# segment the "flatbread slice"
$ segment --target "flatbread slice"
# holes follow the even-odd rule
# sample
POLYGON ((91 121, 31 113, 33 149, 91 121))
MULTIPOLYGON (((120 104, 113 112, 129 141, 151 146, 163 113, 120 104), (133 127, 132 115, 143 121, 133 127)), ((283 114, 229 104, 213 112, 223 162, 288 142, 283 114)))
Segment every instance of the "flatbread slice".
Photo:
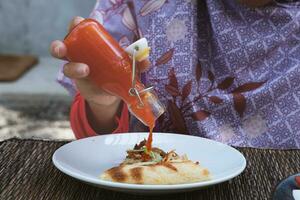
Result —
POLYGON ((174 151, 167 153, 163 152, 162 150, 157 148, 153 148, 151 156, 147 157, 145 153, 145 148, 142 141, 140 144, 135 146, 135 149, 126 151, 128 155, 123 163, 104 172, 100 177, 103 180, 115 182, 127 183, 134 184, 145 184, 154 185, 152 184, 160 185, 177 184, 190 183, 204 181, 211 179, 211 175, 208 169, 201 166, 198 162, 194 162, 188 159, 186 155, 182 156, 178 156, 174 151))
POLYGON ((161 185, 190 183, 204 181, 210 179, 210 174, 208 170, 195 163, 191 161, 186 161, 182 162, 172 162, 160 163, 148 165, 143 165, 142 163, 130 164, 126 164, 115 167, 108 170, 101 175, 101 179, 109 181, 126 183, 137 184, 156 184, 161 185))

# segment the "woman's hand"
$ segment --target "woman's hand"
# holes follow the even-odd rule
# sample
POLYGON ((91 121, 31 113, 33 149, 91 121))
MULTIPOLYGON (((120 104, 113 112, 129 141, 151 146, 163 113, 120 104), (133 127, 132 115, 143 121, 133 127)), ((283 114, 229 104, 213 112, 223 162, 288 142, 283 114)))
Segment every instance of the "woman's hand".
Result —
MULTIPOLYGON (((118 97, 111 95, 105 92, 93 85, 87 77, 88 77, 90 71, 89 66, 83 63, 79 63, 69 62, 64 65, 63 71, 64 75, 68 77, 73 80, 77 88, 80 93, 85 99, 87 101, 91 103, 105 106, 109 106, 114 104, 119 101, 118 97)), ((67 49, 65 45, 62 41, 56 40, 51 43, 50 50, 51 54, 56 58, 65 59, 66 53, 67 53, 67 49)), ((85 18, 79 17, 75 17, 71 22, 69 26, 69 31, 71 31, 77 24, 81 22, 85 18)))
MULTIPOLYGON (((110 131, 115 128, 115 124, 114 117, 118 112, 120 105, 121 101, 119 97, 110 94, 102 90, 93 84, 91 82, 88 77, 90 71, 89 66, 83 63, 79 63, 69 62, 64 65, 63 71, 64 75, 68 77, 73 80, 80 94, 84 97, 88 104, 88 109, 87 107, 89 121, 93 128, 97 131, 110 131)), ((65 45, 62 41, 56 40, 51 43, 50 47, 50 51, 53 57, 60 59, 64 59, 67 53, 67 49, 65 45)), ((69 26, 69 31, 70 31, 85 18, 80 17, 75 17, 71 22, 69 26)), ((148 60, 138 65, 139 69, 142 71, 146 70, 149 66, 149 62, 148 60)))

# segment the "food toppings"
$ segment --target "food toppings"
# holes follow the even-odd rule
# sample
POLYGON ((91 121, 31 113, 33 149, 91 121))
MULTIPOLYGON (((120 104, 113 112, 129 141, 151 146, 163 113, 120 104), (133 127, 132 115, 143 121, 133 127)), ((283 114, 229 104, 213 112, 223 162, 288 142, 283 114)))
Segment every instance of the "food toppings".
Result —
POLYGON ((145 139, 138 144, 135 145, 133 150, 127 150, 127 156, 125 162, 128 163, 147 162, 151 161, 152 162, 160 162, 162 159, 166 154, 164 151, 158 148, 151 148, 153 149, 149 152, 146 146, 147 142, 145 139))
POLYGON ((144 146, 145 146, 147 141, 146 140, 145 138, 144 140, 139 143, 140 144, 136 144, 135 143, 134 150, 138 150, 142 148, 144 146))
POLYGON ((187 156, 186 155, 180 156, 173 150, 167 153, 160 149, 161 148, 153 147, 151 151, 149 152, 146 146, 147 142, 145 139, 138 144, 136 144, 132 150, 127 150, 127 156, 124 162, 122 163, 129 164, 139 163, 150 164, 161 163, 172 162, 176 162, 180 161, 188 160, 187 156))

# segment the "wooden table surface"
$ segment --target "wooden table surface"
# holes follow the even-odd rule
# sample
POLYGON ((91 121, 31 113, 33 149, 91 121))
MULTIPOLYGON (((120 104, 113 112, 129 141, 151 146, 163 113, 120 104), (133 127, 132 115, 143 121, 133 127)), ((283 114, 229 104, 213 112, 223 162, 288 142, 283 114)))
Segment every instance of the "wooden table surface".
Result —
POLYGON ((55 168, 52 163, 51 158, 54 151, 66 142, 36 141, 38 140, 21 140, 13 139, 0 143, 0 199, 7 200, 11 199, 16 200, 20 199, 31 200, 49 199, 50 200, 79 200, 83 199, 112 200, 130 200, 134 199, 139 200, 162 200, 166 199, 175 200, 253 200, 260 200, 271 199, 273 191, 278 183, 284 178, 293 174, 300 172, 300 150, 268 150, 245 148, 238 148, 245 156, 248 162, 246 170, 238 177, 230 181, 198 191, 174 194, 154 196, 138 195, 134 195, 106 190, 87 185, 65 175, 55 168))

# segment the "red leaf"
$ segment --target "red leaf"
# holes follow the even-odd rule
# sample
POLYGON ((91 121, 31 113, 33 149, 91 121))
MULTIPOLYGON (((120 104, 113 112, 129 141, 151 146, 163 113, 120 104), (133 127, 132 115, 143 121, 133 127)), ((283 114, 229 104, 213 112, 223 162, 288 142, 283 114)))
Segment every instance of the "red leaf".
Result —
POLYGON ((232 85, 235 78, 233 77, 228 77, 226 78, 222 81, 222 82, 218 84, 217 88, 222 90, 226 90, 227 89, 232 85))
POLYGON ((211 113, 207 111, 203 110, 199 110, 201 111, 198 111, 192 114, 192 118, 197 121, 202 121, 206 119, 206 118, 210 116, 211 113))
POLYGON ((170 85, 177 89, 178 90, 179 90, 178 87, 178 82, 175 72, 174 68, 172 68, 169 73, 169 85, 170 85))
POLYGON ((156 64, 155 65, 157 66, 168 63, 172 58, 173 57, 174 49, 173 47, 172 49, 171 49, 164 53, 161 57, 156 60, 156 64))
POLYGON ((296 176, 295 179, 295 181, 298 187, 300 188, 300 176, 296 176))
POLYGON ((175 97, 175 96, 179 96, 180 94, 179 90, 171 85, 166 85, 165 88, 166 91, 171 95, 175 97))
POLYGON ((252 82, 246 83, 238 87, 231 92, 233 93, 241 93, 251 91, 256 89, 262 86, 265 82, 265 81, 263 82, 252 82))
POLYGON ((211 96, 209 99, 210 101, 216 104, 220 104, 223 103, 223 100, 220 98, 216 96, 211 96))
POLYGON ((199 81, 202 75, 202 68, 200 63, 198 62, 197 66, 196 67, 196 80, 199 81))
POLYGON ((239 113, 240 117, 242 117, 244 112, 246 108, 246 100, 245 96, 240 93, 233 93, 233 97, 234 105, 235 110, 239 113))
POLYGON ((208 73, 208 79, 212 82, 214 82, 215 78, 214 74, 209 70, 208 73))
POLYGON ((182 89, 182 101, 183 101, 190 95, 192 87, 192 81, 188 81, 190 82, 186 83, 182 89))
POLYGON ((181 112, 177 105, 173 102, 169 100, 168 103, 168 111, 170 115, 170 117, 173 127, 173 131, 175 131, 177 133, 188 133, 186 126, 186 124, 181 112))

